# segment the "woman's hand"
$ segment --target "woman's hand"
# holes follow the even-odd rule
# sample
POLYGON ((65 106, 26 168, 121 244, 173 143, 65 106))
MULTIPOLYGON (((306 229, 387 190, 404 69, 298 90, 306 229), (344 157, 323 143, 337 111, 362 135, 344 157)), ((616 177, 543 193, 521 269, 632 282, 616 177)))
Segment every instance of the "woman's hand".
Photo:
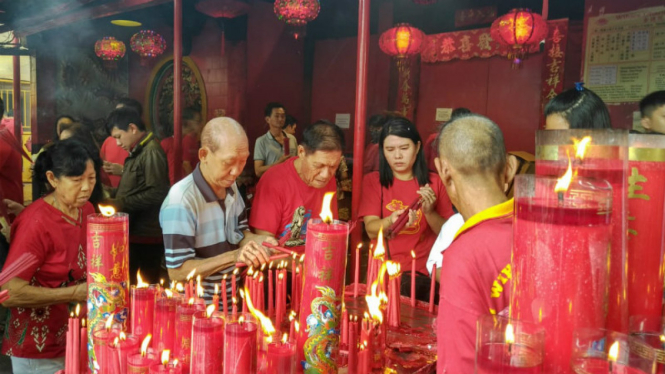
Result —
POLYGON ((422 200, 422 209, 424 214, 428 214, 433 212, 436 206, 437 197, 432 188, 427 184, 421 188, 416 192, 421 196, 422 200))
POLYGON ((86 302, 87 300, 87 283, 81 283, 77 285, 76 284, 74 292, 73 301, 74 302, 86 302))
MULTIPOLYGON (((403 227, 410 227, 415 224, 418 218, 417 215, 417 211, 413 210, 409 210, 407 214, 408 214, 408 220, 405 226, 403 227)), ((393 212, 388 218, 391 226, 393 225, 402 214, 406 212, 406 209, 401 209, 393 212)), ((383 228, 386 229, 388 228, 383 228)))

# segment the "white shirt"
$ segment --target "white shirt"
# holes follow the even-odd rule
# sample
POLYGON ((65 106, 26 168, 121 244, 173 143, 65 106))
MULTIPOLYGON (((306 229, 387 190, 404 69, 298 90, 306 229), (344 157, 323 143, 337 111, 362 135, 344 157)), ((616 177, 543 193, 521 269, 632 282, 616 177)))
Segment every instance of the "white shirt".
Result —
POLYGON ((464 220, 460 213, 456 213, 449 218, 443 225, 437 238, 430 252, 427 262, 427 268, 431 274, 432 265, 436 263, 436 268, 441 268, 443 253, 451 244, 456 234, 464 224, 464 220))

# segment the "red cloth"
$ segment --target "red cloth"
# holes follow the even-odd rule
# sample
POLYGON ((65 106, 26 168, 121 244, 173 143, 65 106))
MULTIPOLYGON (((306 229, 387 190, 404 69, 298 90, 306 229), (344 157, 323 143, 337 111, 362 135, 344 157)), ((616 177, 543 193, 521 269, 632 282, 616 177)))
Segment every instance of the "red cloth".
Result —
POLYGON ((509 294, 511 274, 510 266, 512 242, 512 208, 513 200, 491 208, 470 218, 446 251, 442 264, 440 284, 440 300, 438 312, 437 336, 450 338, 439 339, 437 346, 438 352, 437 373, 458 374, 474 373, 476 334, 476 324, 479 317, 493 313, 505 314, 505 310, 509 305, 509 294), (498 208, 505 211, 500 214, 490 214, 498 208), (487 217, 479 222, 477 217, 487 217))
MULTIPOLYGON (((307 221, 311 218, 319 218, 321 207, 325 193, 330 192, 336 192, 336 181, 333 177, 324 188, 319 189, 309 186, 301 179, 296 170, 294 164, 298 157, 293 157, 288 160, 272 167, 260 178, 250 214, 249 224, 252 229, 270 232, 280 238, 286 235, 290 235, 290 229, 294 214, 297 208, 301 206, 305 206, 305 222, 301 230, 301 238, 305 238, 307 227, 307 221)), ((334 219, 338 218, 337 198, 332 198, 331 208, 334 219)))
MULTIPOLYGON (((125 161, 129 154, 126 150, 117 145, 116 139, 112 137, 108 137, 104 142, 101 148, 100 153, 100 157, 105 161, 118 164, 124 165, 125 161)), ((117 175, 110 175, 109 173, 108 178, 112 187, 117 188, 120 182, 121 176, 117 175)))
POLYGON ((0 188, 1 194, 5 199, 9 199, 24 204, 24 199, 22 177, 22 155, 9 144, 1 139, 0 140, 0 188))
MULTIPOLYGON (((380 187, 379 172, 374 172, 365 176, 363 182, 362 197, 359 210, 359 217, 370 216, 387 217, 396 210, 405 209, 421 195, 416 194, 420 187, 415 178, 409 181, 402 181, 394 178, 392 186, 388 189, 380 187)), ((437 236, 431 229, 421 208, 417 210, 418 219, 412 227, 406 227, 393 239, 388 242, 391 260, 400 263, 402 269, 411 269, 411 249, 416 252, 416 270, 424 274, 429 274, 426 265, 428 256, 437 236)), ((445 220, 453 214, 452 206, 445 188, 437 175, 429 173, 430 185, 437 197, 437 211, 445 220)))
POLYGON ((432 173, 437 173, 436 167, 434 161, 437 156, 437 151, 434 147, 438 134, 439 133, 434 133, 429 136, 425 142, 424 151, 425 158, 427 162, 428 168, 432 173))
MULTIPOLYGON (((199 162, 198 151, 200 147, 199 141, 196 136, 192 134, 184 135, 182 142, 182 162, 188 161, 190 164, 193 170, 199 162)), ((161 146, 167 156, 169 171, 169 178, 171 185, 176 183, 174 175, 175 166, 174 151, 174 138, 172 136, 161 140, 161 146)))
POLYGON ((363 174, 367 174, 379 170, 379 145, 374 143, 370 143, 366 148, 364 154, 363 170, 363 174))
MULTIPOLYGON (((12 226, 10 249, 5 268, 14 262, 23 252, 29 252, 35 255, 39 261, 34 265, 25 269, 18 277, 28 282, 32 287, 57 288, 71 286, 86 282, 86 242, 87 216, 94 213, 94 208, 89 202, 80 210, 78 220, 69 218, 74 224, 64 219, 62 212, 45 202, 43 198, 30 204, 18 217, 12 226)), ((9 320, 2 347, 2 354, 24 358, 55 358, 64 356, 69 309, 69 304, 55 304, 38 308, 9 308, 9 320)))

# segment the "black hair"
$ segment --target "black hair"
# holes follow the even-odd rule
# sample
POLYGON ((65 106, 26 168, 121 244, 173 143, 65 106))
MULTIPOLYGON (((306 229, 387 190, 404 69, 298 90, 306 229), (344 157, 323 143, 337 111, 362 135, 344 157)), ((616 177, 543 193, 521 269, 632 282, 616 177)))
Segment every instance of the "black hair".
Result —
POLYGON ((286 112, 286 108, 281 103, 275 102, 271 102, 267 104, 264 110, 264 113, 265 117, 269 117, 272 115, 273 109, 277 109, 280 108, 285 110, 286 112))
POLYGON ((5 109, 4 102, 1 97, 0 99, 0 118, 1 120, 4 115, 5 109))
POLYGON ((639 102, 639 106, 642 118, 650 117, 654 111, 661 107, 665 105, 665 89, 660 91, 656 91, 651 93, 646 96, 639 102))
POLYGON ((394 116, 387 114, 375 114, 368 118, 367 123, 367 130, 369 134, 369 142, 376 145, 379 141, 381 131, 388 120, 394 116))
POLYGON ((326 120, 319 120, 306 128, 303 133, 303 139, 302 144, 307 154, 313 153, 317 151, 344 151, 345 147, 345 141, 343 132, 337 125, 326 120))
POLYGON ((182 119, 185 120, 193 120, 197 114, 201 116, 200 110, 198 108, 192 107, 188 107, 182 110, 182 119))
POLYGON ((451 117, 449 121, 452 121, 460 117, 472 114, 471 110, 467 108, 463 107, 459 107, 454 109, 451 113, 451 117))
POLYGON ((122 107, 130 108, 136 111, 141 117, 143 113, 143 109, 141 104, 138 100, 131 98, 127 97, 125 98, 121 98, 116 105, 116 108, 118 105, 122 105, 122 107))
POLYGON ((284 129, 290 126, 297 124, 297 122, 296 118, 291 115, 286 114, 285 120, 283 128, 284 129))
POLYGON ((392 170, 386 159, 383 150, 385 139, 390 135, 410 139, 416 147, 420 144, 413 167, 413 174, 420 186, 430 183, 427 163, 425 159, 422 140, 414 124, 406 118, 396 116, 389 119, 382 129, 379 141, 379 170, 380 182, 383 187, 388 188, 392 186, 394 177, 392 170))
POLYGON ((76 121, 72 116, 68 115, 60 115, 58 116, 57 116, 54 122, 53 135, 53 141, 57 140, 59 138, 58 127, 58 123, 63 119, 67 119, 71 121, 72 122, 76 122, 76 121))
POLYGON ((146 131, 146 127, 141 118, 140 114, 136 111, 128 107, 122 107, 112 111, 108 116, 106 125, 109 133, 112 133, 113 128, 117 128, 126 132, 130 124, 134 124, 141 131, 146 131))
POLYGON ((596 129, 611 128, 611 122, 609 113, 607 107, 600 97, 590 90, 585 88, 573 88, 563 92, 552 99, 545 107, 545 117, 554 114, 560 114, 569 124, 571 129, 596 129))
MULTIPOLYGON (((88 161, 92 161, 98 176, 101 163, 98 152, 94 151, 77 138, 73 137, 62 141, 57 141, 44 148, 35 162, 33 168, 33 179, 42 186, 46 188, 47 193, 53 192, 53 188, 48 181, 46 174, 47 171, 52 171, 56 178, 81 176, 85 172, 88 161)), ((101 194, 101 185, 99 190, 101 194)))

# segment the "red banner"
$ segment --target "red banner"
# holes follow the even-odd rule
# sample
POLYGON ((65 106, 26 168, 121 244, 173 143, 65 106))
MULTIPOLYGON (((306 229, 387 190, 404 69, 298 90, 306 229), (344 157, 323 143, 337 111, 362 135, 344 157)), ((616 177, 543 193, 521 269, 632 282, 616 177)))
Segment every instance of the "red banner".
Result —
MULTIPOLYGON (((545 53, 542 68, 542 76, 541 115, 545 106, 549 101, 563 90, 565 59, 565 53, 567 45, 568 33, 568 19, 548 21, 549 30, 545 45, 545 53)), ((541 117, 544 122, 544 116, 541 117)))
POLYGON ((455 12, 455 27, 457 28, 474 25, 478 25, 487 24, 493 22, 497 17, 497 6, 487 6, 480 8, 464 9, 460 9, 455 12))

